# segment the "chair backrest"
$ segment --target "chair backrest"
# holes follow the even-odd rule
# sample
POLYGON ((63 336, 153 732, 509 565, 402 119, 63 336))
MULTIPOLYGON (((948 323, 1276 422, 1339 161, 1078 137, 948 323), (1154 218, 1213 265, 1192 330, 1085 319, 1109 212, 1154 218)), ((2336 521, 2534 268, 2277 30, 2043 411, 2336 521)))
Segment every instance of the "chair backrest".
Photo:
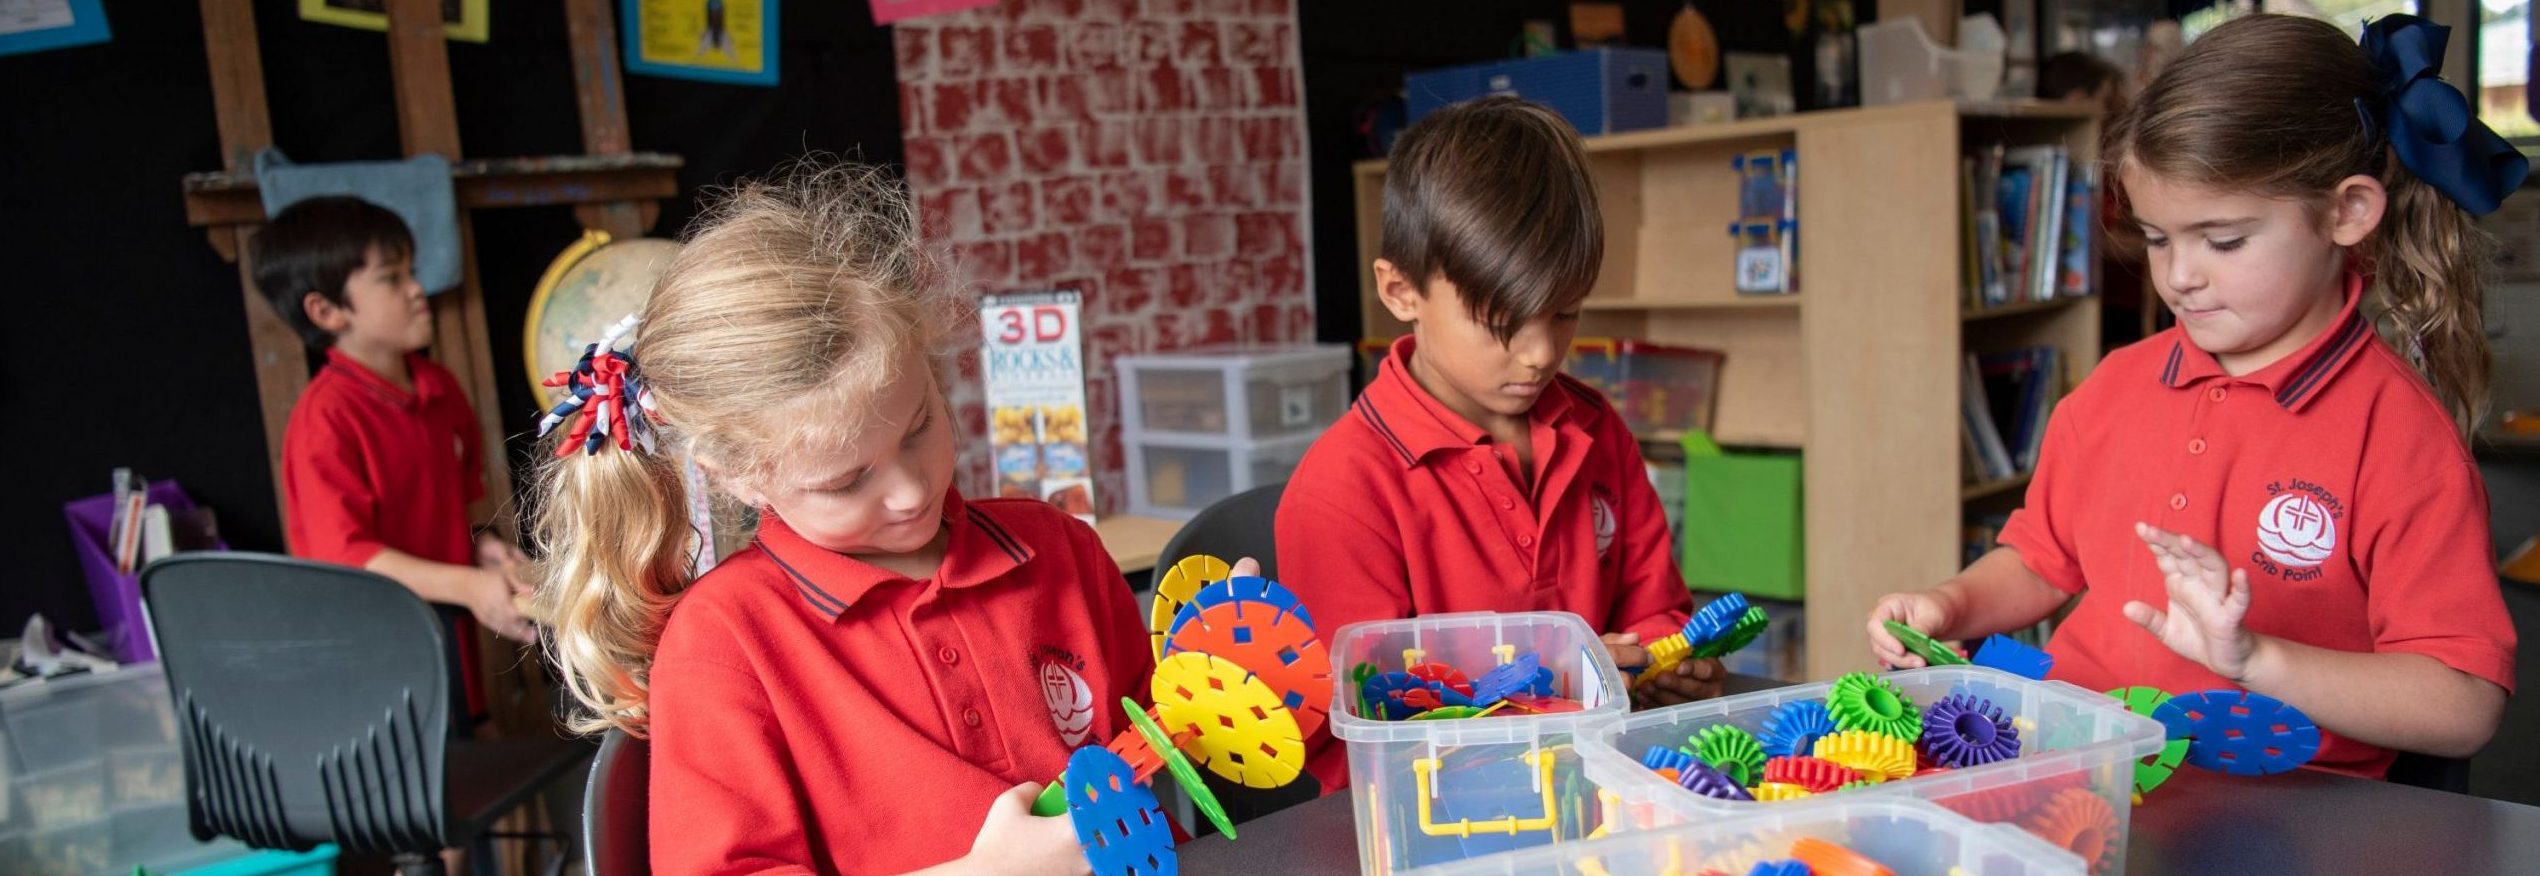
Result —
POLYGON ((1196 554, 1210 554, 1231 563, 1243 557, 1253 557, 1260 563, 1263 577, 1278 580, 1273 521, 1285 483, 1259 487, 1224 498, 1201 510, 1170 538, 1157 560, 1154 582, 1159 583, 1176 562, 1196 554))
POLYGON ((445 751, 448 739, 448 695, 442 623, 426 603, 390 579, 359 570, 268 555, 230 552, 179 555, 145 568, 139 580, 177 716, 191 829, 197 838, 228 836, 258 848, 305 849, 328 842, 356 855, 434 852, 446 844, 445 751))
POLYGON ((2470 760, 2399 751, 2386 775, 2387 780, 2394 783, 2457 793, 2468 793, 2470 766, 2470 760))
POLYGON ((584 795, 583 830, 587 871, 595 876, 649 876, 649 742, 627 735, 624 731, 612 729, 605 734, 591 771, 584 795))

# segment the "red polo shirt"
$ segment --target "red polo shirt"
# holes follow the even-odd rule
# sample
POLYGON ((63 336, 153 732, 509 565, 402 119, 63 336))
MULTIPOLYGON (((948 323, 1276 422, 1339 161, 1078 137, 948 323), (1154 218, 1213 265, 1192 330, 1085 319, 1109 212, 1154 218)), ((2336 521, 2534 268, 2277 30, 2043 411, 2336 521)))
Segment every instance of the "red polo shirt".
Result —
MULTIPOLYGON (((2083 599, 2051 639, 2055 677, 2095 690, 2143 684, 2176 693, 2231 686, 2220 677, 2174 653, 2120 613, 2127 600, 2166 605, 2164 577, 2131 526, 2138 520, 2211 544, 2248 575, 2253 594, 2245 625, 2254 632, 2339 651, 2420 653, 2512 691, 2515 636, 2497 586, 2482 479, 2447 413, 2413 369, 2388 348, 2356 310, 2360 280, 2350 277, 2346 309, 2335 324, 2299 352, 2247 375, 2232 377, 2176 327, 2113 353, 2053 414, 2025 509, 2012 516, 2001 537, 2034 573, 2083 599)), ((2313 767, 2369 777, 2384 775, 2394 752, 2327 733, 2313 767)))
MULTIPOLYGON (((1534 470, 1531 489, 1518 485, 1488 434, 1435 400, 1407 371, 1415 340, 1399 338, 1358 402, 1310 448, 1284 491, 1275 524, 1281 577, 1303 600, 1324 637, 1351 623, 1451 612, 1556 610, 1576 613, 1601 632, 1639 632, 1645 641, 1677 631, 1692 610, 1661 507, 1632 434, 1602 395, 1565 375, 1557 377, 1529 413, 1534 470)), ((1347 771, 1342 745, 1320 743, 1308 765, 1327 792, 1346 785, 1347 771)))
MULTIPOLYGON (((466 566, 475 565, 467 505, 483 495, 481 451, 477 419, 453 374, 420 353, 406 357, 413 390, 402 389, 334 348, 327 349, 326 364, 314 375, 293 408, 284 438, 282 468, 287 542, 294 557, 361 568, 385 546, 433 562, 466 566)), ((479 675, 474 669, 475 623, 465 610, 444 607, 441 613, 452 629, 453 671, 460 676, 464 715, 482 715, 484 702, 479 675)))
POLYGON ((944 862, 968 852, 993 796, 1020 782, 1056 780, 1079 745, 1105 743, 1126 724, 1118 705, 1124 694, 1144 703, 1153 656, 1131 592, 1092 529, 1043 502, 1028 500, 963 501, 956 493, 943 506, 949 546, 936 576, 915 582, 804 541, 771 514, 763 517, 756 543, 715 568, 681 597, 666 624, 649 676, 653 869, 663 873, 897 873, 944 862))

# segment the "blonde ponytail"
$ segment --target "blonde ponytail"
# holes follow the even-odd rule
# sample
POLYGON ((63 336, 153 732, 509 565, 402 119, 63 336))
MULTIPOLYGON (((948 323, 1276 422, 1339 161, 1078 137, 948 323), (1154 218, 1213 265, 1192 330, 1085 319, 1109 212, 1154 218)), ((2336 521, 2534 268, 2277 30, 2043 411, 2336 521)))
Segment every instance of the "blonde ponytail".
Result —
POLYGON ((686 518, 687 496, 679 465, 666 454, 647 454, 610 448, 589 455, 578 450, 541 466, 537 493, 541 502, 533 537, 541 552, 536 610, 553 627, 546 643, 567 690, 590 712, 568 721, 574 731, 588 733, 617 728, 640 737, 645 734, 647 681, 653 651, 671 606, 692 580, 692 549, 701 537, 686 518))

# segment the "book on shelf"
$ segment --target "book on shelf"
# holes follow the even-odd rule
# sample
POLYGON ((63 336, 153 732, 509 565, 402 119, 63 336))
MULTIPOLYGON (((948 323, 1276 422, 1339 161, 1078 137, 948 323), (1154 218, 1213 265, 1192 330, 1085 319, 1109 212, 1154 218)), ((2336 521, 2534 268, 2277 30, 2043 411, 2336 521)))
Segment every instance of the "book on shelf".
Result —
POLYGON ((1966 434, 1961 442, 1967 482, 1979 483, 2003 480, 2035 470, 2051 408, 2060 398, 2064 381, 2061 351, 2048 345, 1968 355, 1962 377, 1962 420, 1966 434))
POLYGON ((1967 308, 1975 310, 2089 294, 2092 288, 2091 229, 2096 222, 2096 184, 2089 167, 2076 165, 2066 147, 2045 145, 2010 148, 1997 143, 1961 160, 1962 233, 1968 240, 1962 248, 1963 294, 1967 308))

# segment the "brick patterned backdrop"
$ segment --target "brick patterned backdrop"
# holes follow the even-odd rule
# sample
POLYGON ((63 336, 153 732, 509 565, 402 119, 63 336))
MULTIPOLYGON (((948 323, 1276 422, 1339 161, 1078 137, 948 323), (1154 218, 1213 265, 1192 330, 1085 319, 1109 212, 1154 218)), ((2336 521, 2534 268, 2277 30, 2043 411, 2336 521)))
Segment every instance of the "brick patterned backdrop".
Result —
MULTIPOLYGON (((1004 0, 997 6, 901 23, 895 35, 907 172, 931 240, 947 246, 967 282, 980 293, 1067 286, 1084 292, 1088 400, 1099 506, 1107 514, 1126 508, 1114 357, 1224 342, 1307 342, 1314 336, 1306 233, 1307 181, 1298 51, 1292 0, 1004 0)), ((976 356, 965 356, 951 398, 963 428, 963 490, 985 496, 991 482, 976 356)))

